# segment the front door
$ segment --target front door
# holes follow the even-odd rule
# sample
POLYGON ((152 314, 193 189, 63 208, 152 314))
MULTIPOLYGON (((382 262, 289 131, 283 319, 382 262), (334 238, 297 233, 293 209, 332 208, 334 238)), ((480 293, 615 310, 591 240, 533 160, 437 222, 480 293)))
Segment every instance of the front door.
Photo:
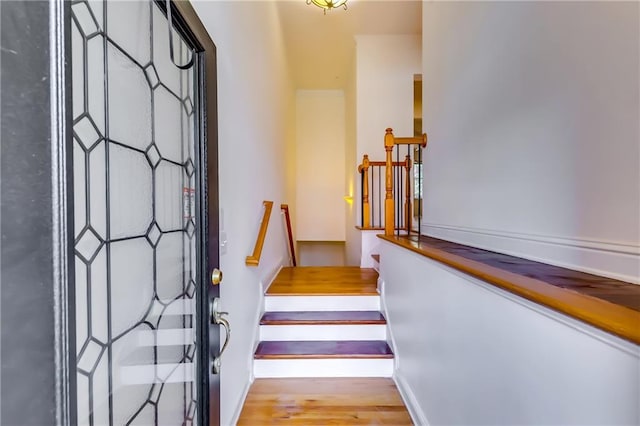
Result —
POLYGON ((209 354, 218 354, 219 326, 210 324, 209 304, 219 291, 209 280, 218 263, 217 184, 215 109, 215 69, 211 69, 212 42, 203 40, 202 27, 189 5, 173 5, 170 22, 165 1, 82 0, 71 4, 71 64, 73 135, 73 211, 75 295, 75 408, 79 425, 187 425, 219 422, 219 381, 209 354))

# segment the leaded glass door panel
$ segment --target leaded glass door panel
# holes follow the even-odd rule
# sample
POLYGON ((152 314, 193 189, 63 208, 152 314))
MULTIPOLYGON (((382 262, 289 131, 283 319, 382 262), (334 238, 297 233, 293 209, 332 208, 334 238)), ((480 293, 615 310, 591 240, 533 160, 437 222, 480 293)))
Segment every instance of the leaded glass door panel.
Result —
MULTIPOLYGON (((203 54, 181 24, 170 30, 162 4, 151 1, 88 0, 71 3, 71 59, 72 75, 75 284, 77 423, 91 425, 192 425, 203 421, 201 401, 209 402, 206 359, 209 349, 203 310, 215 290, 202 280, 212 259, 217 263, 217 253, 208 253, 210 232, 218 232, 203 215, 210 200, 205 175, 215 173, 205 159, 203 54), (170 40, 173 45, 174 57, 170 55, 170 40)), ((213 330, 212 341, 217 341, 217 329, 213 330)))

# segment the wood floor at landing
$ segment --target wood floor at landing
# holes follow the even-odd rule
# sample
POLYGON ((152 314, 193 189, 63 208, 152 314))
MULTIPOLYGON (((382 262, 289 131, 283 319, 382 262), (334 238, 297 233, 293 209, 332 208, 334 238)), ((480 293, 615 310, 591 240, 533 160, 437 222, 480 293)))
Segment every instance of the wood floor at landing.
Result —
POLYGON ((269 425, 412 425, 411 418, 392 379, 384 378, 296 378, 294 379, 258 379, 252 384, 239 419, 238 425, 250 426, 269 425))

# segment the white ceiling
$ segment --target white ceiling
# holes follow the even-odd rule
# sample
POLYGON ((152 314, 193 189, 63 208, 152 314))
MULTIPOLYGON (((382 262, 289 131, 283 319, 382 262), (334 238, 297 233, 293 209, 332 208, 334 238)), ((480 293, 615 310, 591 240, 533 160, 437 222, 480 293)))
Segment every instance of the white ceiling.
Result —
POLYGON ((297 89, 344 89, 355 52, 355 35, 412 34, 421 34, 422 10, 422 0, 347 0, 348 11, 341 8, 328 11, 325 15, 321 9, 313 5, 307 5, 305 0, 278 1, 279 14, 284 33, 287 55, 293 78, 297 89))

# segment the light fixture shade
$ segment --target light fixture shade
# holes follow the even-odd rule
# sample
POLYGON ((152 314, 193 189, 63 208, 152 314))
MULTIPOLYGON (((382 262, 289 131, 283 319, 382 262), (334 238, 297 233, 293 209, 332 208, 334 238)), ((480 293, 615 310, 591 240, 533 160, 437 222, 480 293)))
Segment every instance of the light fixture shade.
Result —
POLYGON ((310 4, 311 2, 315 5, 326 10, 330 10, 330 9, 342 6, 346 9, 346 4, 347 0, 307 0, 307 4, 310 4))

